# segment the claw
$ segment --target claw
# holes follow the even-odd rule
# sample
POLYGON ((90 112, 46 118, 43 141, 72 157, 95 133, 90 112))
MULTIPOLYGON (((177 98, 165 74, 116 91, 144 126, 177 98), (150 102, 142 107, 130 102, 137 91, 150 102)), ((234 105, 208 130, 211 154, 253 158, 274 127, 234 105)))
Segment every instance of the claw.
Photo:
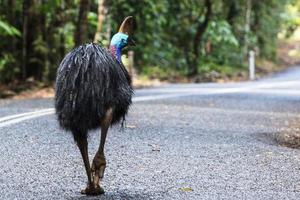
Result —
POLYGON ((104 189, 102 188, 98 185, 96 187, 94 186, 88 186, 84 189, 81 190, 81 194, 95 196, 100 195, 105 193, 104 189))

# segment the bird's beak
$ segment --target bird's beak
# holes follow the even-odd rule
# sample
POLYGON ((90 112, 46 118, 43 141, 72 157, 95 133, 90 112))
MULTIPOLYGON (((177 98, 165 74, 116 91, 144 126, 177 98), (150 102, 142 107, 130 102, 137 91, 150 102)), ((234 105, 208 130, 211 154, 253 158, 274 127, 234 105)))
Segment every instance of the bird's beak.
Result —
POLYGON ((128 45, 131 46, 136 46, 136 42, 130 37, 128 39, 128 45))

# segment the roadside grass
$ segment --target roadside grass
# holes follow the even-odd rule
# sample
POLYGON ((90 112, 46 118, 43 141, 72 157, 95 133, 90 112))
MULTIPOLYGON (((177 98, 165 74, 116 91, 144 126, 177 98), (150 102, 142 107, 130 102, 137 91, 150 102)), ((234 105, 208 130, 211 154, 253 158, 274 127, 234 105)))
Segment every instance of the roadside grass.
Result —
POLYGON ((18 99, 37 98, 46 98, 53 97, 54 95, 54 89, 53 84, 46 84, 42 82, 38 81, 35 81, 31 79, 27 79, 27 80, 22 82, 16 81, 12 83, 6 84, 0 84, 0 99, 10 98, 13 99, 18 99))
MULTIPOLYGON (((288 39, 282 39, 279 44, 278 52, 279 58, 279 63, 284 66, 293 66, 299 64, 300 64, 300 27, 294 32, 293 36, 288 39)), ((280 145, 292 148, 296 148, 300 149, 300 117, 291 121, 286 121, 285 123, 285 127, 280 130, 276 137, 276 140, 280 145)))
MULTIPOLYGON (((178 68, 161 66, 145 66, 137 73, 135 69, 128 70, 132 73, 133 79, 133 86, 136 88, 141 88, 161 85, 167 83, 214 82, 227 82, 244 81, 248 80, 248 76, 247 61, 241 66, 234 66, 222 65, 210 62, 200 64, 198 70, 199 71, 198 75, 191 77, 187 77, 187 73, 186 70, 178 68)), ((259 78, 269 74, 275 73, 283 70, 291 66, 294 66, 300 63, 300 27, 294 34, 293 36, 288 39, 281 38, 278 47, 278 58, 276 62, 264 59, 256 59, 256 77, 259 78)), ((46 84, 42 82, 36 81, 29 78, 23 82, 17 81, 7 84, 0 84, 0 98, 13 98, 17 99, 36 98, 48 98, 54 96, 53 82, 46 84)), ((128 66, 129 60, 124 57, 124 64, 128 66)))
POLYGON ((170 68, 156 66, 150 67, 152 66, 145 67, 142 69, 138 77, 142 80, 158 80, 163 82, 178 83, 188 83, 192 82, 196 83, 203 82, 221 82, 240 81, 247 80, 247 69, 244 67, 235 67, 223 65, 219 65, 214 63, 206 63, 199 66, 197 75, 190 77, 187 76, 186 70, 170 68))
POLYGON ((290 121, 286 121, 284 127, 282 127, 276 135, 275 138, 276 141, 279 145, 291 148, 295 148, 300 149, 300 118, 290 121))
POLYGON ((279 42, 278 49, 277 53, 279 57, 279 63, 282 65, 293 65, 300 64, 300 27, 299 27, 290 38, 286 39, 286 38, 281 37, 281 40, 279 42))

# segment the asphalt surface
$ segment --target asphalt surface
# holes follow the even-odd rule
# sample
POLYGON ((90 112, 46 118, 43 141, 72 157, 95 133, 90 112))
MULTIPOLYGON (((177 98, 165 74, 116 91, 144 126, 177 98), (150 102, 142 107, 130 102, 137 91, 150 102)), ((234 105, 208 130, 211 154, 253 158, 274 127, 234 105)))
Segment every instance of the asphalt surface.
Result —
MULTIPOLYGON (((85 186, 86 177, 80 154, 70 134, 61 130, 53 114, 29 114, 30 118, 18 118, 19 114, 53 108, 53 99, 39 99, 18 101, 4 100, 0 101, 0 199, 137 199, 164 199, 168 200, 187 199, 300 199, 300 150, 281 146, 275 140, 276 136, 283 133, 286 129, 297 130, 300 126, 300 67, 281 74, 253 82, 222 84, 175 84, 156 88, 137 90, 134 104, 131 108, 127 120, 127 128, 121 131, 119 125, 110 129, 106 145, 106 156, 108 163, 102 185, 107 193, 99 197, 87 197, 80 194, 80 189, 85 186)), ((99 143, 99 131, 90 132, 89 144, 90 158, 94 155, 99 143)))

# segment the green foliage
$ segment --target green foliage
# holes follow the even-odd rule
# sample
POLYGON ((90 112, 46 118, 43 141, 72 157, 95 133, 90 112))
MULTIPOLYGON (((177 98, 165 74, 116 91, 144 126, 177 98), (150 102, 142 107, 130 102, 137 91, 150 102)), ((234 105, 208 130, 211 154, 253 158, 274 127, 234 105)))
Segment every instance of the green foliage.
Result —
POLYGON ((21 36, 21 35, 20 31, 6 22, 1 20, 1 17, 0 19, 0 37, 1 35, 4 36, 21 36))
MULTIPOLYGON (((287 38, 299 25, 300 0, 277 0, 259 1, 251 0, 249 31, 245 29, 247 21, 245 13, 249 10, 246 1, 226 0, 215 1, 211 0, 149 0, 145 1, 135 0, 116 0, 107 2, 108 15, 103 24, 103 35, 107 35, 107 28, 111 29, 111 35, 115 33, 125 16, 131 15, 135 17, 137 26, 134 35, 137 45, 134 49, 135 53, 136 66, 141 74, 166 79, 171 76, 183 76, 189 73, 191 67, 196 67, 201 75, 213 71, 220 73, 232 73, 236 71, 242 71, 244 64, 247 59, 247 50, 251 49, 256 50, 260 58, 276 59, 277 34, 283 31, 287 38), (202 30, 199 44, 196 41, 196 36, 200 25, 204 23, 207 11, 207 2, 211 2, 211 15, 208 20, 208 26, 202 30), (195 48, 199 48, 199 56, 195 52, 195 48)), ((23 1, 19 0, 9 1, 1 1, 0 14, 0 81, 8 81, 21 76, 22 57, 24 49, 24 34, 19 30, 23 30, 23 15, 24 5, 28 5, 29 27, 26 40, 28 43, 26 47, 28 60, 24 65, 29 77, 31 71, 38 71, 32 75, 37 79, 50 82, 54 80, 57 67, 64 55, 74 47, 74 33, 79 11, 80 0, 73 1, 65 0, 43 1, 23 1)), ((97 0, 91 0, 90 10, 88 14, 88 29, 84 31, 88 33, 89 38, 86 42, 92 42, 97 26, 97 0)), ((109 42, 103 37, 101 42, 106 46, 109 42)))
POLYGON ((141 72, 140 74, 148 78, 153 79, 168 80, 173 79, 177 77, 184 77, 185 73, 184 71, 179 70, 175 70, 171 68, 162 67, 158 66, 152 66, 150 67, 144 67, 141 72))
POLYGON ((19 69, 16 66, 16 61, 14 57, 10 54, 5 54, 1 57, 0 58, 0 74, 1 74, 0 78, 0 82, 5 82, 5 83, 10 81, 14 78, 17 73, 19 73, 19 69))
POLYGON ((295 1, 294 4, 289 4, 285 7, 286 11, 281 14, 282 19, 284 20, 283 27, 284 36, 287 38, 291 36, 292 36, 293 32, 300 26, 300 1, 295 1))
POLYGON ((208 41, 210 44, 212 49, 211 52, 207 52, 203 48, 203 54, 205 55, 202 59, 202 63, 200 67, 201 72, 201 66, 204 68, 210 65, 204 65, 205 62, 212 63, 219 65, 227 65, 240 66, 241 64, 242 56, 241 52, 240 43, 234 34, 231 29, 232 29, 228 22, 223 20, 219 21, 212 21, 208 27, 203 41, 208 41))
POLYGON ((239 43, 237 39, 234 35, 231 29, 231 26, 226 21, 222 20, 220 21, 212 21, 209 26, 206 32, 207 41, 208 40, 209 40, 215 44, 222 43, 229 45, 236 46, 236 47, 239 46, 239 43))

